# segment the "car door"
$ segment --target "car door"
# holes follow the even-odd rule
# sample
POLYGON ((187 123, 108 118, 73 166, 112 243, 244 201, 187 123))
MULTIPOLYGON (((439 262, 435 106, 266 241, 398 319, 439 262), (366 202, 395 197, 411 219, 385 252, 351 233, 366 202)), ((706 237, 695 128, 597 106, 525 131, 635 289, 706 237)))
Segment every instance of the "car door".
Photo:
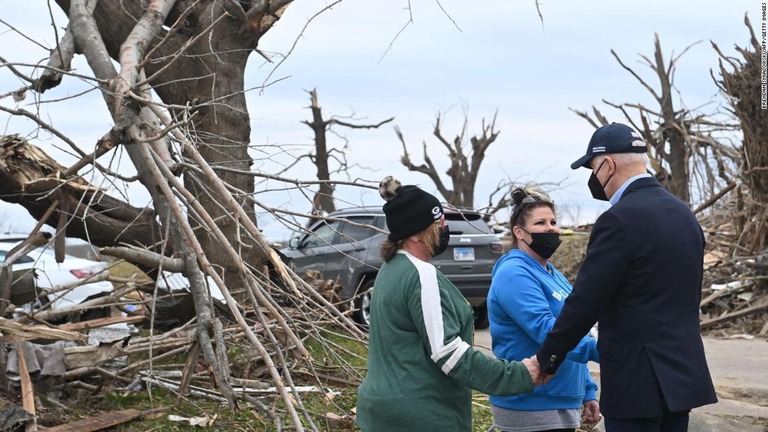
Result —
POLYGON ((366 265, 365 261, 365 243, 362 241, 373 236, 378 233, 368 225, 374 224, 374 216, 363 215, 361 216, 352 216, 346 217, 347 222, 342 222, 339 227, 339 234, 335 239, 333 251, 329 253, 325 265, 324 275, 326 279, 333 279, 340 278, 344 285, 345 280, 354 269, 366 265))
POLYGON ((326 263, 330 256, 334 254, 335 245, 342 221, 321 221, 310 228, 310 232, 304 235, 299 241, 292 258, 295 271, 301 276, 308 270, 314 270, 324 273, 326 269, 326 263))

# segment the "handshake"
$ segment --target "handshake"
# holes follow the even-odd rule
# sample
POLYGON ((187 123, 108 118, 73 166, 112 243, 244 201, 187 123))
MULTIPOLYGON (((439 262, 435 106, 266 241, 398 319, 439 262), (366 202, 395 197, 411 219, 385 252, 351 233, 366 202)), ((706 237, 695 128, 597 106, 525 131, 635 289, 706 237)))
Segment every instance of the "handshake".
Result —
POLYGON ((529 372, 534 385, 537 386, 545 384, 552 379, 553 375, 549 375, 542 371, 536 355, 534 355, 521 361, 525 365, 529 372))

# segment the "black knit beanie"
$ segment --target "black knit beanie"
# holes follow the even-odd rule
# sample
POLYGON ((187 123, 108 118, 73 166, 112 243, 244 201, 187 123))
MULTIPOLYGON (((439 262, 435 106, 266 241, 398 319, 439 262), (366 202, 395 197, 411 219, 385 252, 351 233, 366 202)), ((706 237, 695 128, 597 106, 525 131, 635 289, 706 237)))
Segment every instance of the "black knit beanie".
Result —
POLYGON ((387 201, 383 207, 386 218, 386 222, 390 232, 388 239, 393 242, 399 241, 422 231, 438 220, 443 216, 443 207, 437 198, 413 185, 401 186, 400 182, 389 175, 381 181, 379 187, 380 195, 387 201))

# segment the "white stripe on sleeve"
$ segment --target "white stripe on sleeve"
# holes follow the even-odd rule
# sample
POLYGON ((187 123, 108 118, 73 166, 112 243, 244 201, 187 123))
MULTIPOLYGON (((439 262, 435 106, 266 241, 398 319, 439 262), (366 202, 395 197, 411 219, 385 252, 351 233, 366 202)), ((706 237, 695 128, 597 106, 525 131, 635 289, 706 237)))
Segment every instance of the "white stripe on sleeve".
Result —
POLYGON ((453 368, 460 360, 466 351, 470 348, 469 344, 457 337, 454 341, 458 340, 461 341, 458 348, 456 349, 448 360, 440 369, 447 375, 451 372, 453 368))
POLYGON ((447 345, 443 343, 445 338, 440 294, 436 271, 434 266, 415 257, 409 253, 401 250, 403 254, 407 257, 418 271, 421 288, 421 301, 422 313, 431 351, 431 359, 436 362, 450 354, 450 359, 440 368, 447 375, 459 361, 465 352, 469 349, 469 345, 458 336, 447 345))
POLYGON ((457 337, 446 345, 444 345, 431 355, 431 359, 435 362, 448 355, 452 353, 456 349, 463 343, 462 339, 457 337))

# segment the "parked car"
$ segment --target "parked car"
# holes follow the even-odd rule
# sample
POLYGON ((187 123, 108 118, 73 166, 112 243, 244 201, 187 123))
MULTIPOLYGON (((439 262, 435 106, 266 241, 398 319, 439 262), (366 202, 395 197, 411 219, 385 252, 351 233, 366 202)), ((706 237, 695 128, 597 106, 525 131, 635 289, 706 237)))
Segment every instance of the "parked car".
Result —
MULTIPOLYGON (((300 275, 309 270, 317 270, 327 279, 338 279, 342 287, 340 296, 344 300, 353 299, 355 308, 354 317, 357 322, 367 325, 369 321, 371 289, 382 261, 379 256, 379 246, 387 234, 385 216, 380 207, 363 207, 341 210, 329 214, 326 220, 320 220, 309 227, 308 232, 291 239, 289 247, 280 250, 290 267, 300 275)), ((432 259, 431 263, 440 270, 455 284, 475 310, 475 324, 478 329, 488 327, 486 301, 491 279, 491 270, 502 252, 502 243, 478 212, 466 210, 459 211, 446 209, 445 218, 451 235, 448 249, 432 259)))
MULTIPOLYGON (((62 263, 56 263, 54 251, 51 246, 45 245, 30 252, 17 259, 12 266, 14 277, 18 279, 24 277, 25 273, 34 272, 35 280, 34 284, 24 285, 24 288, 14 286, 10 300, 17 306, 32 302, 39 301, 38 305, 50 303, 52 309, 78 304, 90 298, 112 292, 114 287, 110 281, 96 281, 82 284, 70 290, 47 294, 53 288, 71 285, 102 272, 107 272, 107 263, 83 259, 66 254, 62 263)), ((23 235, 16 235, 2 234, 0 238, 0 265, 4 262, 7 254, 19 243, 27 237, 23 235)))

